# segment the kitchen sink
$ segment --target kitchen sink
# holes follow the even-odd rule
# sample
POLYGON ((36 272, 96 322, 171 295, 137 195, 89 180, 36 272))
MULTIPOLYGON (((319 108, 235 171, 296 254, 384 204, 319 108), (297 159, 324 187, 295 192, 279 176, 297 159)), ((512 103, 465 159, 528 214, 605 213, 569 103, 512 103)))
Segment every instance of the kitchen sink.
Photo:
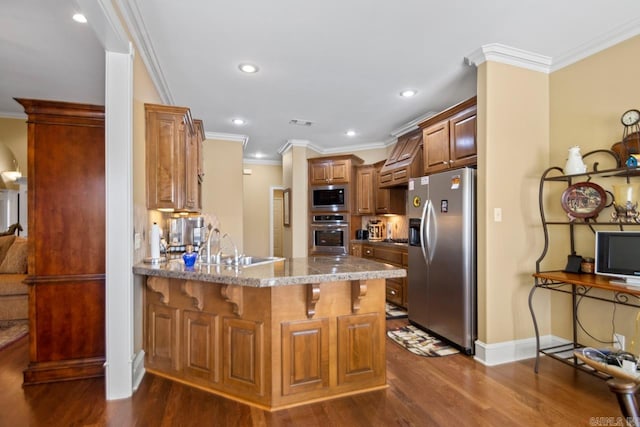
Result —
POLYGON ((233 257, 229 256, 230 257, 223 257, 218 265, 230 265, 234 266, 237 265, 242 267, 246 267, 266 264, 284 260, 284 258, 280 257, 265 257, 245 256, 240 256, 238 262, 236 263, 233 257))

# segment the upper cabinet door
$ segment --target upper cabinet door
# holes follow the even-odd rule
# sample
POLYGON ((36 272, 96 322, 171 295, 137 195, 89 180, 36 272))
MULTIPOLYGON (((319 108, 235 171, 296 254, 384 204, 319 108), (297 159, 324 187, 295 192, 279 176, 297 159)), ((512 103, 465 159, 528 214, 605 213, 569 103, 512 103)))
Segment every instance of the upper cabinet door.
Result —
POLYGON ((419 125, 423 130, 423 144, 424 174, 429 174, 451 168, 475 165, 477 161, 476 121, 476 97, 472 97, 428 119, 419 125))
POLYGON ((423 130, 423 145, 424 173, 432 173, 449 168, 450 155, 449 154, 449 145, 450 141, 449 134, 449 122, 446 120, 435 124, 423 130))
POLYGON ((477 164, 476 111, 476 106, 467 110, 453 117, 450 121, 450 155, 453 167, 459 167, 469 165, 477 164))
POLYGON ((311 159, 309 164, 310 172, 310 185, 325 185, 349 183, 351 172, 351 161, 347 159, 326 160, 320 160, 316 161, 311 159))
POLYGON ((356 214, 361 215, 373 215, 375 212, 374 202, 375 198, 374 184, 377 188, 376 172, 373 165, 368 165, 366 166, 358 167, 356 170, 356 214))
POLYGON ((147 208, 174 211, 199 212, 201 204, 200 197, 201 191, 198 173, 200 160, 200 139, 196 134, 193 120, 189 109, 185 107, 176 107, 161 105, 145 104, 146 118, 146 154, 147 188, 147 208))

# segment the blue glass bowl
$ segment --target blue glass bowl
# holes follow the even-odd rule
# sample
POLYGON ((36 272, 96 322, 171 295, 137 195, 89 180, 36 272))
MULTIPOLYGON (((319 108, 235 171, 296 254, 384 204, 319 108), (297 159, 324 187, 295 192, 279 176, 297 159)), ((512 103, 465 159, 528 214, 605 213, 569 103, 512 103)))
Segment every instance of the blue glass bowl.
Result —
POLYGON ((193 252, 189 253, 184 253, 183 256, 184 263, 186 267, 193 267, 196 261, 197 257, 197 253, 196 252, 193 252))

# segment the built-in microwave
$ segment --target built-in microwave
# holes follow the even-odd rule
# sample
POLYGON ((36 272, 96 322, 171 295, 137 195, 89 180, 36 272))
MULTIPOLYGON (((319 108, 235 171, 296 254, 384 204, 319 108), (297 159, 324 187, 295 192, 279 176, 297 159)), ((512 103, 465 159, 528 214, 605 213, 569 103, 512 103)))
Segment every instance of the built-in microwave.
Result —
POLYGON ((348 211, 349 207, 349 193, 347 185, 328 185, 324 186, 312 186, 310 192, 310 207, 312 212, 335 212, 348 211))

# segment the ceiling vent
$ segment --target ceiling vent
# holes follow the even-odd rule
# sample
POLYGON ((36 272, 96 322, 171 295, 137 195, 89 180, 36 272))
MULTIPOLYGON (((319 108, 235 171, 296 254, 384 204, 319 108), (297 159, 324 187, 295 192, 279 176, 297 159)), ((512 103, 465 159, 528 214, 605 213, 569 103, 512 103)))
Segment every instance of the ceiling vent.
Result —
POLYGON ((314 123, 312 122, 307 120, 293 119, 289 121, 289 124, 294 125, 300 126, 304 126, 308 127, 312 125, 314 123))

